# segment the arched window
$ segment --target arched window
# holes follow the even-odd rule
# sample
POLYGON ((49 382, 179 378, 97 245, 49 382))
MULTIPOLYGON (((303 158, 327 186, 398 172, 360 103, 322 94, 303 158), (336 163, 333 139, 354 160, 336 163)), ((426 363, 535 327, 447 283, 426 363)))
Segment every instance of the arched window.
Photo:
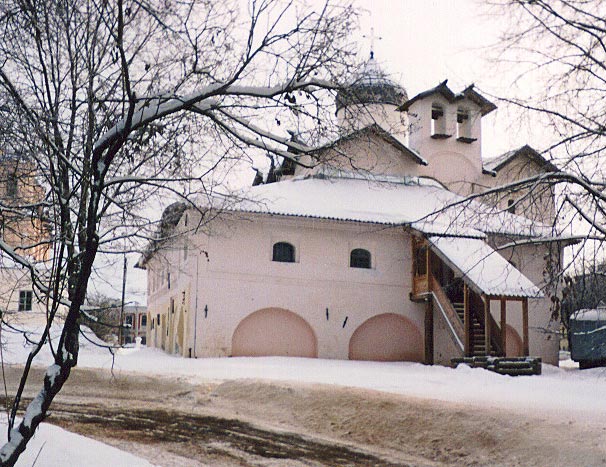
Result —
POLYGON ((471 124, 470 113, 467 109, 459 108, 457 110, 457 141, 458 141, 470 144, 477 140, 477 138, 472 138, 471 131, 471 124))
POLYGON ((350 267, 355 268, 362 268, 371 269, 371 255, 369 251, 364 249, 353 249, 350 254, 350 267))
POLYGON ((446 134, 446 124, 443 106, 433 102, 431 110, 431 137, 439 139, 447 138, 451 135, 446 134))
POLYGON ((295 262, 295 249, 293 245, 289 243, 285 242, 278 242, 273 245, 273 255, 272 260, 278 262, 295 262))

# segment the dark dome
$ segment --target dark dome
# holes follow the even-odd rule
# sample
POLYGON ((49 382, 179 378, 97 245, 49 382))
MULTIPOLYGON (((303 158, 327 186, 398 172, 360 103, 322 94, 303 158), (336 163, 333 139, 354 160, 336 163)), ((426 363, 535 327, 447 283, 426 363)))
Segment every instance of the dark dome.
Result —
POLYGON ((373 56, 365 63, 352 82, 344 88, 338 91, 336 99, 337 111, 342 108, 350 105, 361 104, 371 104, 375 103, 399 106, 408 100, 407 92, 404 88, 388 78, 384 71, 380 69, 373 56))

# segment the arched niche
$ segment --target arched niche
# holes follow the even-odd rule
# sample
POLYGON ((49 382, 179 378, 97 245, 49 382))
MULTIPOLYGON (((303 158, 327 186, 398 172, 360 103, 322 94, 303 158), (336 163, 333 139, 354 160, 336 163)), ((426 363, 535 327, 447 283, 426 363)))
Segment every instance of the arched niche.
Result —
POLYGON ((405 361, 424 362, 424 345, 421 333, 415 325, 408 318, 392 313, 385 313, 373 317, 367 320, 357 328, 350 339, 349 348, 349 360, 394 361, 405 361))
POLYGON ((311 326, 302 318, 293 312, 279 308, 266 308, 253 312, 241 321, 234 332, 232 339, 232 356, 283 356, 317 358, 317 338, 311 326))

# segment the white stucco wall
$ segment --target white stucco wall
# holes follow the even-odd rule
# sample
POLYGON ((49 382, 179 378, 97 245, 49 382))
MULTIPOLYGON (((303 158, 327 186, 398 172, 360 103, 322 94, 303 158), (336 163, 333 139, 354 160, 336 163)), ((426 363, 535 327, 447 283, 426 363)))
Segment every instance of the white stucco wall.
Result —
POLYGON ((477 105, 466 99, 453 103, 449 102, 438 93, 419 100, 413 103, 408 110, 410 121, 410 134, 409 138, 410 146, 417 151, 429 162, 428 166, 421 168, 420 174, 438 179, 450 189, 465 196, 471 192, 471 184, 482 172, 481 149, 481 114, 477 105), (433 103, 441 105, 444 111, 445 127, 445 132, 453 136, 445 139, 431 139, 431 112, 433 103), (470 116, 471 132, 470 137, 478 139, 471 143, 465 143, 457 140, 457 108, 462 108, 468 111, 470 116))
MULTIPOLYGON (((404 153, 378 135, 368 131, 356 139, 349 140, 345 139, 321 155, 321 162, 331 167, 349 171, 356 171, 362 174, 366 173, 374 175, 405 176, 418 176, 422 166, 409 155, 404 153)), ((295 176, 304 176, 314 174, 323 167, 306 168, 298 166, 295 172, 295 176)), ((305 162, 310 163, 309 157, 305 162)))
MULTIPOLYGON (((195 338, 195 356, 230 356, 232 336, 239 323, 253 312, 267 308, 282 308, 295 313, 307 321, 318 338, 318 357, 347 359, 351 335, 366 319, 384 313, 394 313, 404 316, 413 322, 420 334, 424 335, 423 306, 409 300, 411 275, 410 242, 408 235, 399 229, 386 229, 376 226, 305 219, 257 217, 238 219, 234 216, 229 219, 213 222, 211 235, 197 234, 191 242, 205 244, 207 253, 190 258, 180 273, 178 281, 170 284, 173 295, 188 287, 188 281, 197 282, 198 290, 197 304, 194 290, 191 299, 189 321, 192 328, 185 347, 193 347, 195 338), (272 262, 272 246, 277 241, 287 241, 296 247, 296 263, 272 262), (349 268, 350 250, 363 247, 372 253, 372 269, 349 268)), ((168 290, 150 296, 150 315, 165 312, 169 305, 168 290)), ((174 257, 165 264, 178 264, 174 257)), ((159 266, 150 263, 148 270, 159 266)), ((150 330, 151 343, 155 332, 150 330)))
MULTIPOLYGON (((515 204, 515 212, 528 218, 552 225, 555 217, 555 203, 553 185, 545 183, 534 186, 531 191, 526 187, 515 190, 507 189, 487 200, 501 209, 507 209, 509 200, 513 200, 515 204)), ((508 163, 497 172, 496 176, 484 175, 478 178, 476 191, 505 186, 513 182, 544 173, 545 169, 535 162, 524 156, 520 155, 508 163)))
POLYGON ((0 308, 4 318, 13 324, 42 325, 46 322, 46 309, 44 303, 36 299, 36 295, 32 293, 32 309, 29 311, 19 311, 19 301, 20 291, 33 291, 31 279, 28 271, 22 268, 16 267, 0 267, 0 308))

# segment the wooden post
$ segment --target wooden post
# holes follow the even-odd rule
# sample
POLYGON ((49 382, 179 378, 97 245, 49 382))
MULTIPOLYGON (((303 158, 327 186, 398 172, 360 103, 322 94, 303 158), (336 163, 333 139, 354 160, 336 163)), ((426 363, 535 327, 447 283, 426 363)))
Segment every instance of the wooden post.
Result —
POLYGON ((425 363, 429 365, 433 365, 434 361, 434 330, 433 307, 433 302, 431 298, 428 298, 426 303, 425 318, 425 363))
POLYGON ((484 294, 484 321, 485 343, 485 349, 486 355, 490 355, 490 343, 491 345, 490 336, 490 298, 484 294))
POLYGON ((469 291, 468 287, 466 283, 464 283, 464 350, 465 356, 471 356, 470 340, 471 326, 470 310, 469 295, 469 291))
POLYGON ((502 356, 507 357, 506 346, 506 299, 501 298, 500 303, 501 304, 500 311, 500 318, 501 338, 501 342, 502 356))
POLYGON ((431 289, 430 285, 430 278, 432 273, 431 270, 431 251, 429 245, 429 243, 426 243, 426 271, 427 277, 428 291, 432 290, 431 289))
POLYGON ((415 296, 418 294, 416 277, 417 277, 416 273, 417 269, 417 244, 415 236, 411 235, 411 241, 412 263, 412 268, 411 272, 412 278, 412 295, 415 296))
POLYGON ((528 298, 524 298, 522 302, 522 314, 523 336, 523 350, 524 356, 529 356, 529 341, 528 318, 528 298))

